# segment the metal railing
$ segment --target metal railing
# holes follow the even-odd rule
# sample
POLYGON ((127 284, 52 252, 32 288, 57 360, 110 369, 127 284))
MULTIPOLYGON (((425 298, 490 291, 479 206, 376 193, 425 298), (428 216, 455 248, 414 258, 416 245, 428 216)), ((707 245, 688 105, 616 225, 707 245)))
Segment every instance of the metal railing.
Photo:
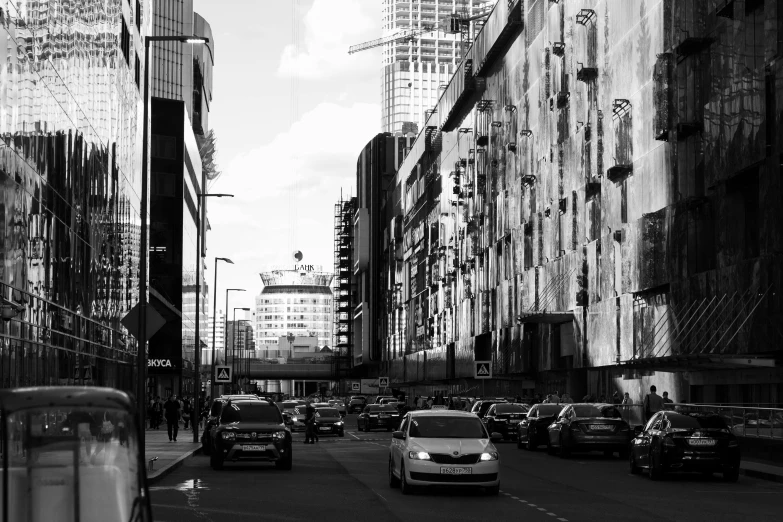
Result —
MULTIPOLYGON (((717 414, 723 419, 734 434, 739 437, 748 437, 775 440, 783 440, 783 408, 776 408, 741 405, 720 405, 677 403, 665 404, 665 409, 683 413, 688 413, 692 412, 717 414)), ((644 408, 642 403, 616 405, 624 420, 631 426, 644 425, 647 420, 644 414, 644 408)))

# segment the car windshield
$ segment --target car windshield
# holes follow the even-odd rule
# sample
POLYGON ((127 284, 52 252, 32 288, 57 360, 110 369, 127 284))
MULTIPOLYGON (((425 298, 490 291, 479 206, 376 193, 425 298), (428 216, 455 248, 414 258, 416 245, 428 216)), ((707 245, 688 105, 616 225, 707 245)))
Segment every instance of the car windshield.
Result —
POLYGON ((595 406, 591 405, 575 405, 573 408, 575 413, 577 417, 603 417, 601 409, 595 406))
POLYGON ((339 415, 338 411, 336 409, 332 408, 320 408, 316 410, 316 416, 321 417, 338 417, 339 415))
POLYGON ((498 404, 495 409, 496 413, 500 414, 515 413, 523 413, 527 412, 527 408, 525 406, 518 404, 498 404))
POLYGON ((538 407, 538 416, 553 416, 558 414, 563 408, 561 405, 551 405, 543 404, 538 407))
POLYGON ((410 436, 418 438, 460 438, 475 439, 488 438, 483 425, 480 419, 473 417, 467 417, 447 416, 417 416, 412 418, 410 424, 410 436))
POLYGON ((268 404, 260 401, 256 402, 251 402, 233 403, 224 408, 221 418, 221 423, 248 422, 265 422, 280 423, 282 421, 279 409, 268 404))
POLYGON ((130 412, 119 409, 104 409, 86 406, 74 409, 53 407, 18 411, 7 415, 4 430, 8 443, 7 453, 4 457, 8 479, 7 504, 0 493, 0 510, 8 509, 7 520, 43 521, 56 520, 78 520, 84 522, 104 520, 136 520, 139 490, 139 450, 134 417, 130 412), (70 514, 62 511, 67 504, 70 514))

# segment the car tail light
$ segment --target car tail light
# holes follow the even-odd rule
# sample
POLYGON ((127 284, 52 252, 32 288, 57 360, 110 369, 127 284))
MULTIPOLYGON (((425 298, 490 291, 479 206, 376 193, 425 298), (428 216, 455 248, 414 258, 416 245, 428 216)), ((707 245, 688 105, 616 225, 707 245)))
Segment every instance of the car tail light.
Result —
POLYGON ((221 436, 223 440, 235 440, 236 436, 237 435, 233 432, 222 432, 221 436))

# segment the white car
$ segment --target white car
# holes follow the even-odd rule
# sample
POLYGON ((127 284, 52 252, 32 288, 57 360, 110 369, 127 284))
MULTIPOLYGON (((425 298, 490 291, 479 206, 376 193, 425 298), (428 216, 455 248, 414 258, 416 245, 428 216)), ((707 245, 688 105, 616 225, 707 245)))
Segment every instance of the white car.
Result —
POLYGON ((390 447, 389 466, 389 487, 400 487, 403 494, 410 494, 415 487, 429 485, 459 485, 484 487, 490 495, 498 495, 500 486, 500 456, 493 443, 502 440, 502 436, 496 433, 490 436, 481 420, 471 413, 453 410, 416 410, 405 415, 398 430, 394 432, 390 447))

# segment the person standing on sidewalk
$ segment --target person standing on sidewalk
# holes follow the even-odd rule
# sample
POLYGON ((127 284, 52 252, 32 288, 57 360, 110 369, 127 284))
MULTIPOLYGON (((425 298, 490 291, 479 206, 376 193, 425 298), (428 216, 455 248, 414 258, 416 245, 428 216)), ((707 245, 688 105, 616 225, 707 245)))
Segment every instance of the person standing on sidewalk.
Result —
POLYGON ((167 425, 168 434, 170 442, 176 441, 179 428, 179 422, 181 413, 180 404, 176 399, 176 395, 171 394, 164 405, 164 412, 167 425))
POLYGON ((184 397, 182 403, 182 416, 184 423, 183 429, 186 430, 188 429, 192 414, 192 410, 191 403, 188 397, 184 397))
POLYGON ((653 415, 664 408, 664 400, 656 393, 657 389, 655 385, 650 386, 650 393, 645 396, 643 404, 644 406, 645 421, 650 419, 653 415))

